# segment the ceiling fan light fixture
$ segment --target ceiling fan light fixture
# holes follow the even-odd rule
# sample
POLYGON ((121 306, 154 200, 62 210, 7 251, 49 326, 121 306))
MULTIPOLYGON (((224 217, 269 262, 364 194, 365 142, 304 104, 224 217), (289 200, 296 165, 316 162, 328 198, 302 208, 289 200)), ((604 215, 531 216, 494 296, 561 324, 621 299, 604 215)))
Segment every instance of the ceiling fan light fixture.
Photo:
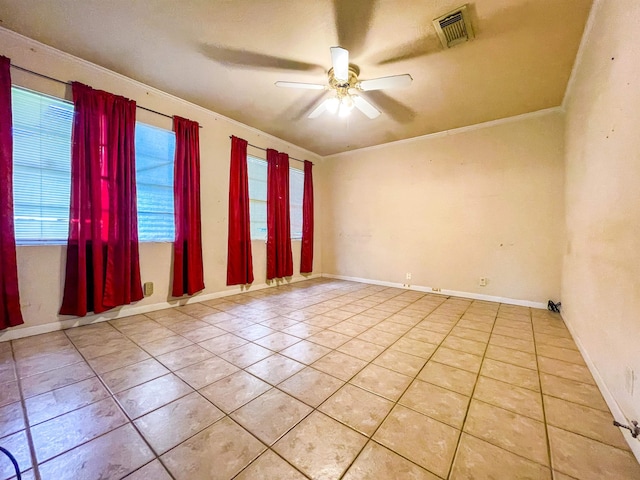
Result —
POLYGON ((325 101, 325 104, 326 110, 333 114, 337 113, 338 109, 340 105, 340 100, 336 97, 331 97, 325 101))

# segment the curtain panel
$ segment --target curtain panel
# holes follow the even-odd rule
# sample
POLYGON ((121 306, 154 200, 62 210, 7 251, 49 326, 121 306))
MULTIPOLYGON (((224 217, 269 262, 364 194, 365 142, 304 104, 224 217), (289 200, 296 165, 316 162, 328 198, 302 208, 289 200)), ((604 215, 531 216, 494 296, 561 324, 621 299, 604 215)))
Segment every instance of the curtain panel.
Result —
POLYGON ((290 227, 289 182, 289 156, 285 153, 281 153, 271 149, 267 149, 267 279, 280 278, 293 275, 293 268, 290 227))
POLYGON ((13 145, 11 92, 10 59, 0 55, 0 215, 0 330, 24 323, 20 308, 19 289, 18 284, 13 205, 13 145))
POLYGON ((98 313, 142 299, 143 295, 140 277, 137 220, 135 161, 135 125, 136 103, 130 100, 74 82, 72 86, 75 113, 72 134, 72 151, 70 217, 63 302, 60 310, 60 314, 82 316, 91 311, 98 313))
POLYGON ((227 285, 240 285, 249 284, 254 281, 251 244, 250 218, 247 157, 247 141, 234 136, 231 139, 229 202, 228 231, 227 285))
POLYGON ((204 281, 201 234, 200 173, 199 123, 190 120, 174 116, 173 127, 176 137, 176 143, 174 165, 174 199, 175 231, 173 277, 172 296, 177 297, 185 294, 192 295, 204 289, 204 281))
POLYGON ((301 249, 301 258, 300 273, 311 273, 313 266, 313 251, 314 229, 314 206, 312 166, 314 165, 309 161, 304 160, 304 179, 303 202, 303 219, 301 249))

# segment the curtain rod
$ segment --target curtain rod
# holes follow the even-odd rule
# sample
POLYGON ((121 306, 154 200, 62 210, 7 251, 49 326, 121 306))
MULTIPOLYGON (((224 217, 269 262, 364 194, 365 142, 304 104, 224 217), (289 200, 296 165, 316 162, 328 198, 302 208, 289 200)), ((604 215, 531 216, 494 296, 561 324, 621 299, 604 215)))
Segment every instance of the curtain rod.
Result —
MULTIPOLYGON (((247 144, 247 145, 260 150, 265 151, 268 149, 261 147, 248 143, 247 144)), ((290 156, 289 159, 301 162, 305 162, 305 160, 301 160, 290 156)), ((229 138, 231 138, 234 136, 230 135, 229 138)), ((313 166, 313 162, 309 162, 312 164, 313 166)))
MULTIPOLYGON (((72 82, 65 81, 37 72, 28 69, 14 64, 10 64, 11 67, 24 72, 29 73, 42 78, 65 85, 72 85, 72 82)), ((136 103, 136 107, 143 110, 171 119, 174 117, 148 108, 144 107, 136 103)), ((200 124, 198 128, 203 128, 200 124)))

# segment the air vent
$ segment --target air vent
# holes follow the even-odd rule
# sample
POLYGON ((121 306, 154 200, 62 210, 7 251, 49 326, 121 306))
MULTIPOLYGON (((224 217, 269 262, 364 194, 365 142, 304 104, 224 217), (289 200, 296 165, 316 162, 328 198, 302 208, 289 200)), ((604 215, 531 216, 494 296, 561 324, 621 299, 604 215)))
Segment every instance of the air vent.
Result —
POLYGON ((470 20, 467 4, 438 18, 433 21, 434 26, 443 46, 448 48, 464 42, 474 37, 473 31, 470 20))

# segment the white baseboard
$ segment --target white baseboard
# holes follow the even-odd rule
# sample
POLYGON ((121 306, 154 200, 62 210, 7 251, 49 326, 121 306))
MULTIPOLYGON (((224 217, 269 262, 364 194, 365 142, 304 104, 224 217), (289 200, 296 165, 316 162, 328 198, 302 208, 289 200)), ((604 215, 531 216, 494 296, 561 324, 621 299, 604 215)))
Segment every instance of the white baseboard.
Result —
MULTIPOLYGON (((622 423, 628 423, 629 416, 625 414, 606 384, 582 343, 580 338, 575 331, 570 322, 568 322, 563 318, 564 322, 571 334, 578 348, 602 395, 614 418, 622 423)), ((619 428, 620 430, 639 463, 640 463, 640 439, 634 439, 628 430, 619 428)))
POLYGON ((541 309, 547 309, 546 303, 487 295, 475 293, 450 290, 446 290, 434 291, 432 287, 412 285, 408 288, 404 284, 385 281, 368 279, 341 275, 327 274, 322 274, 323 277, 357 282, 390 287, 400 288, 434 294, 457 297, 467 298, 471 299, 495 302, 541 309))
POLYGON ((0 332, 0 342, 12 340, 71 328, 150 312, 190 304, 198 303, 218 298, 230 296, 249 291, 255 291, 274 287, 279 285, 299 282, 322 277, 320 273, 306 276, 298 276, 282 281, 278 280, 267 283, 252 285, 248 288, 244 287, 237 287, 227 290, 181 298, 174 301, 157 303, 137 306, 135 305, 110 311, 97 315, 90 315, 61 320, 40 325, 21 327, 0 332))

